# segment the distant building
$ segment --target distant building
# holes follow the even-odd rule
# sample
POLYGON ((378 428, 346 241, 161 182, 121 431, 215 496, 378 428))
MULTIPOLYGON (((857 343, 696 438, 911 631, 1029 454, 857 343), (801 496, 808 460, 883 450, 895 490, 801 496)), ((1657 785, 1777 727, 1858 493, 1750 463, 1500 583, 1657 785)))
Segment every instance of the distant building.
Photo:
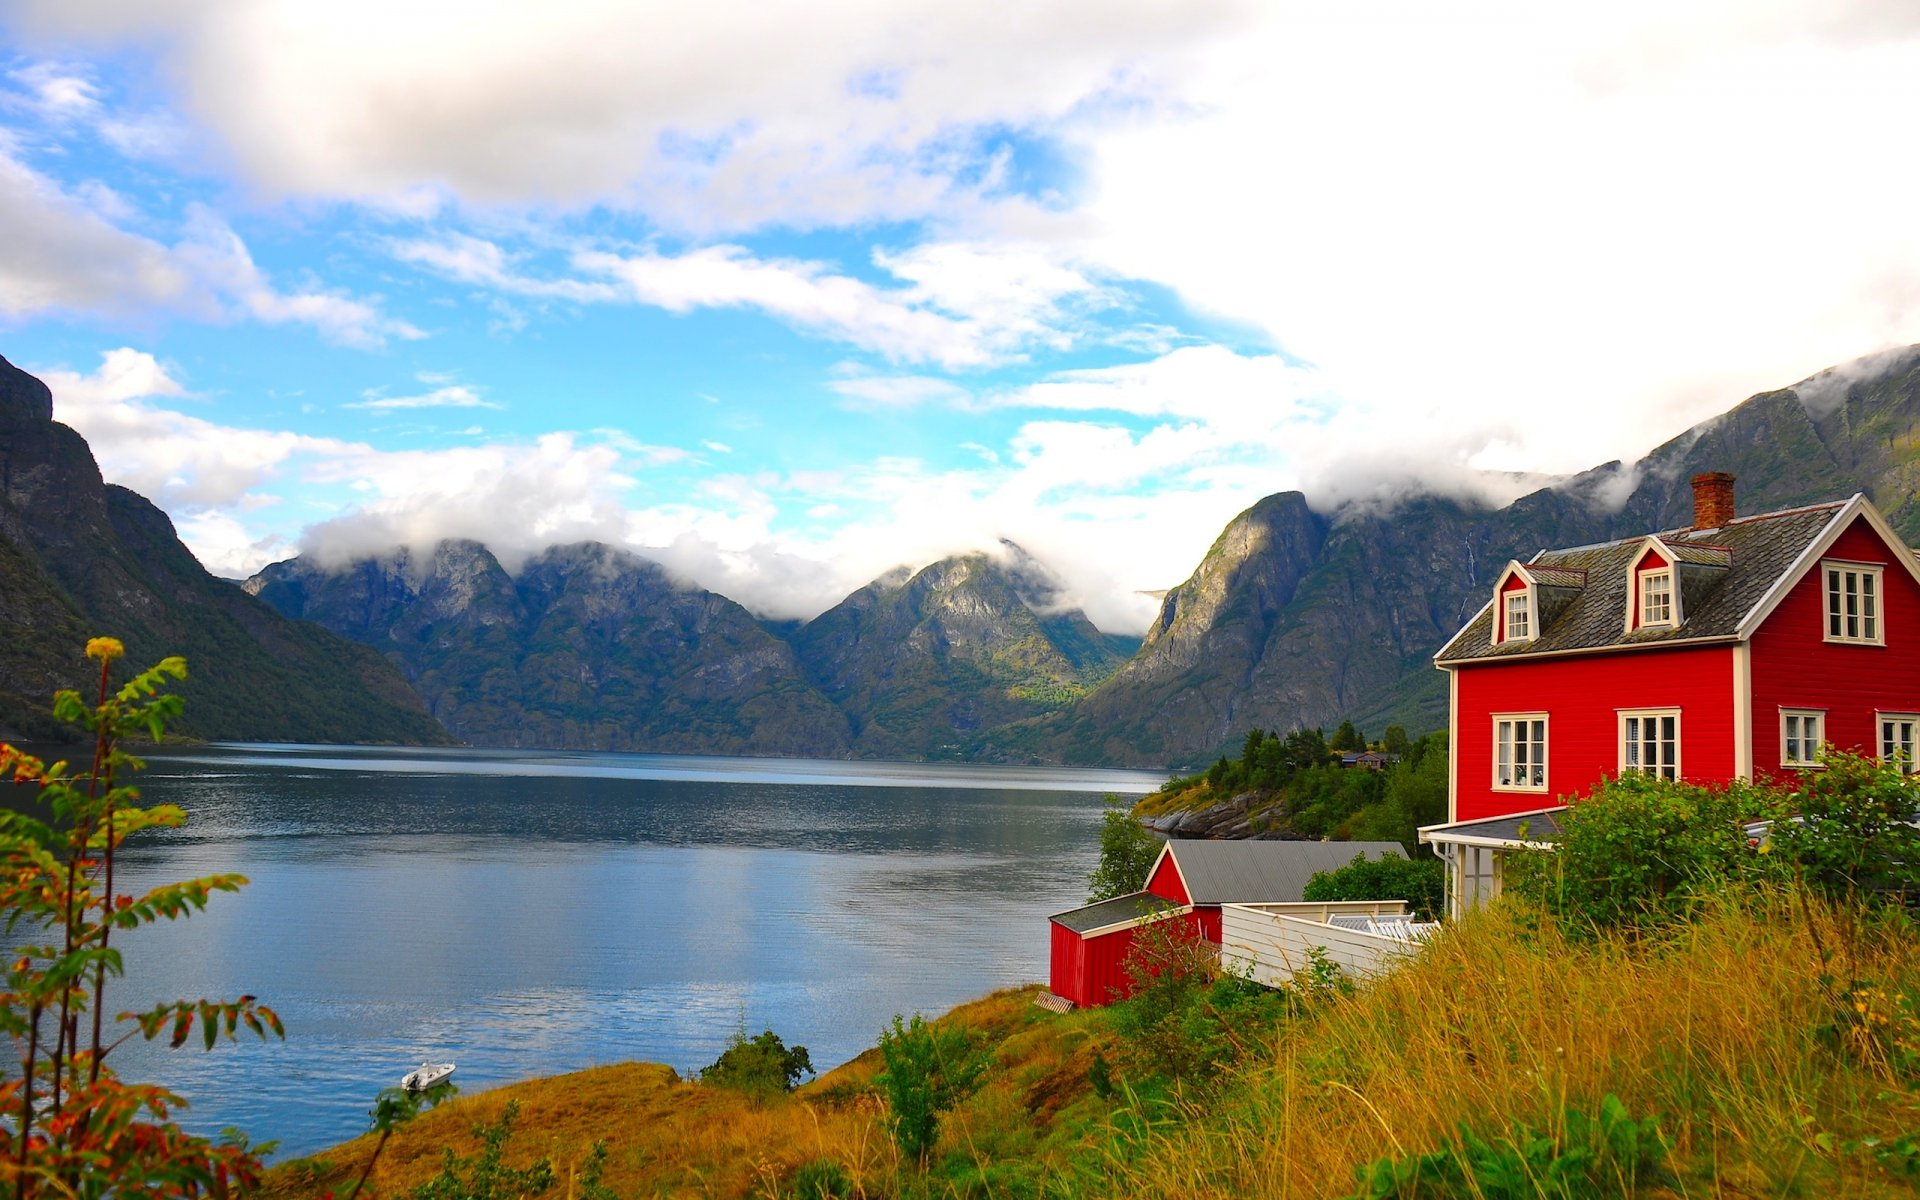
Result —
POLYGON ((1392 763, 1396 761, 1398 756, 1372 750, 1347 752, 1341 755, 1340 765, 1344 768, 1355 768, 1373 770, 1383 770, 1392 763))
POLYGON ((1816 756, 1825 744, 1913 764, 1920 723, 1920 563, 1865 496, 1747 517, 1735 516, 1732 476, 1714 472, 1694 477, 1695 521, 1689 528, 1538 554, 1501 570, 1486 604, 1434 658, 1449 680, 1452 751, 1448 823, 1420 831, 1448 862, 1449 906, 1456 914, 1499 892, 1505 852, 1553 837, 1555 812, 1608 777, 1634 772, 1699 782, 1788 777, 1818 767, 1816 756))
POLYGON ((1299 902, 1312 875, 1349 865, 1358 854, 1373 859, 1406 856, 1399 842, 1214 841, 1176 840, 1165 843, 1149 872, 1144 890, 1051 916, 1050 990, 1081 1007, 1101 1006, 1129 993, 1123 965, 1142 927, 1166 918, 1180 919, 1217 947, 1222 939, 1222 905, 1299 902))

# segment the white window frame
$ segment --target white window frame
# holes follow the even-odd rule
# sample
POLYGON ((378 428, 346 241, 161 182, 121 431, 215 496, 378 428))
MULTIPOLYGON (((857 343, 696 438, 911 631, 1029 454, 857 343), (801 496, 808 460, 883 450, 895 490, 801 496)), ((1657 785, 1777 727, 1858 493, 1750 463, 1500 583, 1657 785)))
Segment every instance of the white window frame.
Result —
POLYGON ((1920 773, 1920 735, 1920 713, 1904 712, 1875 711, 1875 739, 1880 759, 1884 762, 1892 761, 1898 753, 1904 753, 1901 769, 1904 774, 1920 773), (1899 726, 1905 726, 1904 748, 1900 747, 1899 726), (1893 737, 1889 737, 1889 726, 1893 727, 1893 737))
MULTIPOLYGON (((1681 709, 1676 707, 1617 710, 1617 723, 1619 758, 1619 773, 1623 776, 1631 772, 1677 781, 1683 778, 1681 709), (1638 752, 1648 744, 1643 722, 1672 720, 1672 763, 1656 762, 1650 766, 1638 752), (1629 724, 1637 724, 1633 737, 1629 737, 1629 724)), ((1656 736, 1652 741, 1657 746, 1665 744, 1666 739, 1656 736)), ((1656 735, 1661 732, 1656 725, 1656 735)))
POLYGON ((1501 593, 1502 642, 1524 642, 1534 640, 1539 630, 1533 588, 1527 585, 1517 589, 1501 593), (1516 634, 1513 630, 1513 622, 1516 615, 1525 622, 1527 631, 1516 634), (1521 600, 1521 605, 1516 611, 1512 602, 1517 599, 1521 600))
POLYGON ((1664 567, 1648 569, 1639 573, 1639 624, 1641 628, 1658 627, 1671 627, 1677 624, 1677 606, 1676 572, 1672 564, 1664 567), (1653 596, 1651 586, 1656 579, 1665 583, 1664 601, 1665 614, 1656 617, 1651 611, 1653 596))
POLYGON ((1884 646, 1885 642, 1884 569, 1882 565, 1833 560, 1827 560, 1820 563, 1820 583, 1822 594, 1822 632, 1824 640, 1830 643, 1884 646), (1844 610, 1848 598, 1856 600, 1856 611, 1850 614, 1844 610), (1850 598, 1846 587, 1851 580, 1854 589, 1850 598))
POLYGON ((1548 713, 1543 712, 1493 714, 1492 788, 1496 791, 1542 793, 1549 791, 1550 734, 1548 713), (1503 782, 1501 754, 1503 726, 1507 728, 1508 744, 1512 746, 1538 746, 1538 761, 1522 763, 1520 754, 1514 754, 1512 761, 1517 776, 1521 770, 1538 775, 1539 783, 1503 782), (1539 726, 1537 741, 1530 737, 1523 741, 1513 736, 1515 730, 1531 734, 1535 723, 1539 726))
POLYGON ((1781 708, 1780 713, 1780 763, 1783 768, 1806 769, 1819 767, 1818 754, 1826 742, 1825 720, 1827 713, 1825 709, 1781 708), (1790 753, 1790 742, 1797 744, 1801 757, 1797 759, 1790 753), (1801 722, 1798 732, 1790 738, 1790 728, 1794 721, 1801 722), (1812 722, 1812 734, 1809 738, 1805 722, 1812 722))

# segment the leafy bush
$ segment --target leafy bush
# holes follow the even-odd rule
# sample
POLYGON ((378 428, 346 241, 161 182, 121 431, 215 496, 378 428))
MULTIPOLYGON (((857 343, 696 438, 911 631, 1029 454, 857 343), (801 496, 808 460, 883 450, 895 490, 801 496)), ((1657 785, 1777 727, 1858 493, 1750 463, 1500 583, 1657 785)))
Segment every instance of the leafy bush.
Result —
MULTIPOLYGON (((111 669, 124 650, 114 638, 94 638, 85 653, 99 664, 97 701, 90 706, 73 690, 57 693, 52 711, 60 721, 86 729, 94 740, 90 770, 75 773, 64 761, 49 765, 8 745, 0 745, 0 776, 36 788, 44 816, 0 811, 0 921, 11 935, 0 1022, 19 1055, 18 1069, 0 1084, 0 1112, 12 1125, 0 1177, 20 1200, 44 1194, 174 1195, 249 1189, 258 1183, 265 1146, 252 1146, 237 1132, 217 1143, 185 1133, 169 1117, 184 1101, 162 1088, 121 1083, 106 1061, 116 1045, 104 1028, 106 981, 124 971, 119 939, 145 925, 198 912, 214 892, 236 892, 247 880, 231 873, 158 886, 139 896, 115 890, 116 853, 127 838, 149 828, 181 825, 187 817, 177 806, 138 807, 138 790, 122 781, 145 764, 119 748, 124 738, 140 732, 158 740, 182 708, 180 699, 161 690, 186 676, 185 660, 170 657, 112 690, 111 669)), ((194 1035, 208 1050, 243 1027, 261 1037, 284 1035, 277 1015, 250 995, 232 1001, 182 1000, 119 1016, 149 1041, 163 1035, 176 1049, 194 1035)))
POLYGON ((1775 806, 1777 814, 1762 846, 1772 862, 1827 899, 1865 898, 1920 902, 1920 829, 1911 824, 1920 813, 1920 786, 1896 767, 1849 753, 1829 752, 1821 757, 1825 770, 1805 774, 1802 789, 1783 795, 1775 806))
POLYGON ((1758 790, 1741 785, 1713 789, 1633 774, 1606 781, 1559 817, 1561 832, 1553 851, 1513 855, 1507 866, 1507 887, 1556 916, 1574 931, 1651 928, 1691 914, 1703 898, 1754 872, 1754 857, 1742 823, 1771 811, 1770 801, 1758 790))
POLYGON ((1362 852, 1347 866, 1328 872, 1315 872, 1302 892, 1306 901, 1323 902, 1362 900, 1404 900, 1425 920, 1441 911, 1444 901, 1444 863, 1430 856, 1414 859, 1391 857, 1370 860, 1362 852))
POLYGON ((1145 887, 1148 873, 1163 844, 1131 814, 1131 807, 1117 797, 1109 796, 1100 835, 1100 858, 1097 866, 1088 876, 1088 904, 1139 891, 1145 887))
POLYGON ((828 1159, 816 1159, 803 1164, 798 1168, 788 1183, 785 1195, 796 1200, 846 1200, 854 1195, 853 1181, 844 1167, 838 1162, 828 1159))
POLYGON ((1614 1094, 1604 1097, 1597 1118, 1569 1105, 1559 1129, 1543 1133, 1516 1124, 1509 1133, 1484 1140, 1463 1123, 1457 1144, 1427 1154, 1378 1160, 1355 1171, 1362 1189, 1349 1200, 1588 1200, 1592 1198, 1636 1195, 1642 1186, 1668 1180, 1662 1165, 1669 1149, 1653 1118, 1636 1121, 1614 1094))
POLYGON ((444 1149, 441 1172, 432 1179, 412 1189, 412 1200, 505 1200, 543 1192, 555 1182, 555 1176, 548 1158, 542 1157, 526 1168, 516 1169, 504 1166, 504 1152, 518 1114, 518 1101, 509 1101, 496 1123, 474 1125, 473 1133, 481 1140, 481 1150, 472 1157, 457 1156, 451 1147, 444 1149))
POLYGON ((988 1063, 987 1050, 976 1046, 970 1032, 959 1025, 936 1026, 917 1013, 906 1024, 898 1014, 879 1040, 885 1070, 875 1079, 888 1099, 895 1141, 904 1154, 923 1164, 937 1139, 939 1115, 972 1093, 988 1063))
POLYGON ((749 1040, 743 1033, 736 1033, 730 1044, 715 1062, 699 1073, 703 1083, 753 1095, 774 1095, 791 1091, 804 1075, 815 1074, 805 1046, 786 1047, 779 1035, 767 1030, 749 1040))
POLYGON ((1199 1082, 1238 1057, 1248 1034, 1271 1025, 1286 1008, 1284 995, 1231 975, 1218 975, 1214 950, 1189 919, 1168 916, 1140 928, 1123 966, 1132 995, 1109 1009, 1112 1026, 1120 1035, 1135 1074, 1183 1083, 1199 1082))

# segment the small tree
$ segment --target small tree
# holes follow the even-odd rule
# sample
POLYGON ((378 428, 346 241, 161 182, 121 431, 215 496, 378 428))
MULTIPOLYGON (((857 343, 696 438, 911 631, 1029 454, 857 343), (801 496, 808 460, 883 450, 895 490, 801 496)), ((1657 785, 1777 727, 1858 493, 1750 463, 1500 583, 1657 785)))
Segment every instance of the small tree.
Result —
POLYGON ((1303 890, 1303 900, 1315 902, 1366 900, 1402 900, 1407 902, 1420 917, 1430 919, 1441 910, 1444 902, 1444 863, 1430 856, 1411 859, 1392 856, 1369 860, 1362 852, 1351 863, 1334 871, 1314 873, 1303 890))
POLYGON ((787 1047, 779 1036, 769 1029, 749 1040, 743 1033, 736 1034, 728 1047, 715 1062, 700 1072, 702 1082, 751 1095, 771 1096, 791 1091, 804 1075, 815 1074, 805 1046, 787 1047))
POLYGON ((1351 720, 1343 720, 1328 744, 1330 749, 1337 751, 1355 751, 1364 750, 1366 745, 1364 736, 1355 726, 1351 720))
POLYGON ((939 1116, 973 1092, 987 1064, 987 1054, 975 1044, 966 1028, 956 1025, 935 1025, 917 1013, 906 1023, 897 1013, 879 1041, 885 1069, 876 1079, 888 1098, 895 1141, 903 1153, 923 1165, 937 1139, 939 1116))
POLYGON ((1162 845, 1132 814, 1130 807, 1118 797, 1108 796, 1100 836, 1100 860, 1088 877, 1089 890, 1088 902, 1093 903, 1139 891, 1145 887, 1147 875, 1162 845))
POLYGON ((8 745, 0 745, 0 775, 37 788, 44 816, 0 811, 0 906, 6 928, 17 940, 0 995, 0 1021, 18 1056, 18 1072, 0 1084, 0 1111, 11 1121, 10 1144, 0 1155, 0 1184, 20 1200, 41 1195, 182 1196, 250 1189, 260 1178, 259 1148, 239 1138, 219 1144, 188 1134, 170 1119, 186 1102, 163 1088, 121 1083, 106 1062, 114 1047, 135 1034, 181 1046, 196 1031, 207 1049, 244 1026, 257 1036, 284 1035, 277 1015, 250 995, 232 1001, 184 1000, 118 1016, 134 1028, 109 1042, 103 1021, 106 980, 123 972, 117 936, 202 909, 213 892, 236 892, 247 880, 230 873, 159 886, 137 896, 115 892, 115 854, 125 839, 147 828, 181 825, 186 815, 175 806, 138 807, 139 790, 121 781, 144 764, 120 748, 124 737, 143 731, 158 740, 182 701, 160 690, 170 681, 186 678, 185 660, 170 657, 111 690, 112 665, 125 651, 114 638, 94 638, 85 653, 99 664, 98 699, 90 706, 73 690, 56 694, 54 715, 92 734, 91 766, 76 773, 64 762, 47 764, 8 745))

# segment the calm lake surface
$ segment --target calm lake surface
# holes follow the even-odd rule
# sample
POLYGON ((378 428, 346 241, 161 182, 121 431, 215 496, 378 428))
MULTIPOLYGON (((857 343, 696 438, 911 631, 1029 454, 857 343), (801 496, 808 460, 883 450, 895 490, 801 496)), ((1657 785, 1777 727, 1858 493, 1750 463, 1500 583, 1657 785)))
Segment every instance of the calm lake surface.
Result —
POLYGON ((826 1069, 869 1047, 894 1013, 936 1012, 999 987, 1045 979, 1048 914, 1078 904, 1095 857, 1102 794, 1142 795, 1165 777, 1137 772, 570 753, 225 745, 150 757, 145 799, 183 804, 190 825, 137 838, 120 860, 128 888, 191 876, 239 871, 252 881, 238 896, 216 896, 206 912, 126 940, 127 978, 108 991, 108 1014, 181 997, 259 995, 285 1018, 287 1041, 172 1050, 131 1042, 115 1053, 123 1078, 167 1083, 194 1104, 184 1123, 203 1133, 237 1125, 256 1140, 280 1139, 280 1158, 313 1152, 363 1132, 373 1095, 424 1059, 457 1061, 464 1091, 626 1059, 663 1062, 685 1071, 711 1063, 734 1032, 772 1028, 826 1069))

